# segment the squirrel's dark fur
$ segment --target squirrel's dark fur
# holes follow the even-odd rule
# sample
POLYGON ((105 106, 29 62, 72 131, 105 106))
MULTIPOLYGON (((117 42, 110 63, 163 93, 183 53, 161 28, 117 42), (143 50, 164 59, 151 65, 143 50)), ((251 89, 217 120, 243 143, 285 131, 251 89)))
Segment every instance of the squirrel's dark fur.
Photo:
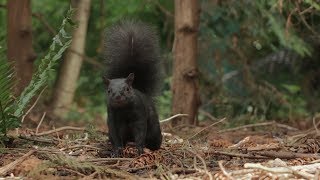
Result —
POLYGON ((143 153, 143 148, 146 147, 152 150, 157 150, 161 147, 162 138, 158 116, 155 106, 154 99, 160 88, 159 86, 161 78, 161 70, 159 48, 157 35, 151 27, 139 21, 121 21, 109 28, 106 35, 105 54, 107 62, 107 72, 104 79, 107 89, 107 99, 108 117, 107 122, 109 130, 109 137, 114 149, 114 156, 118 156, 122 152, 122 148, 130 141, 135 141, 139 154, 143 153))

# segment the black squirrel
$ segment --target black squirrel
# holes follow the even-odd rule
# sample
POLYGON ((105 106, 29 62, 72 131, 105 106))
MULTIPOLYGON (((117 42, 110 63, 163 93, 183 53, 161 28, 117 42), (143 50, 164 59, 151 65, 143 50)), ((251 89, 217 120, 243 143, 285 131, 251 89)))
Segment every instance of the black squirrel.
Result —
POLYGON ((155 105, 155 96, 159 93, 162 74, 160 59, 160 50, 157 35, 153 28, 143 22, 130 20, 122 20, 108 29, 106 35, 105 48, 107 64, 107 70, 106 74, 103 78, 107 91, 107 104, 108 116, 107 123, 109 131, 109 138, 113 147, 113 151, 112 156, 119 156, 127 142, 133 141, 136 145, 139 155, 143 152, 143 148, 145 147, 151 150, 156 150, 160 148, 162 141, 162 137, 158 115, 155 105))

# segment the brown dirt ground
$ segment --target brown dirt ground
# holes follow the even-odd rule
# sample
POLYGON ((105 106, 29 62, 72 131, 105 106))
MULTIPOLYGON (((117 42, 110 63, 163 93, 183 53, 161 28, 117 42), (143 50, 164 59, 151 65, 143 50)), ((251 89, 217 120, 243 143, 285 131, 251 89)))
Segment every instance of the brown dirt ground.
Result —
MULTIPOLYGON (((161 149, 153 152, 146 149, 144 154, 138 156, 133 144, 129 144, 124 150, 122 158, 110 158, 111 146, 107 141, 106 126, 100 122, 97 129, 89 128, 82 130, 64 130, 46 135, 36 135, 36 122, 34 127, 24 127, 18 130, 20 135, 15 137, 13 142, 8 143, 8 147, 0 149, 0 177, 5 177, 31 179, 141 179, 259 179, 301 179, 318 178, 320 173, 319 155, 320 143, 318 139, 318 130, 311 129, 306 131, 296 130, 292 127, 271 122, 256 124, 251 127, 235 127, 239 129, 223 129, 222 123, 212 126, 213 121, 206 121, 197 126, 185 126, 174 129, 168 128, 164 129, 164 141, 161 149), (273 169, 276 166, 278 170, 273 169)), ((52 130, 53 125, 48 125, 44 123, 38 131, 43 132, 52 130)), ((15 135, 17 131, 12 131, 11 136, 15 135)), ((56 129, 62 126, 56 125, 56 129)))

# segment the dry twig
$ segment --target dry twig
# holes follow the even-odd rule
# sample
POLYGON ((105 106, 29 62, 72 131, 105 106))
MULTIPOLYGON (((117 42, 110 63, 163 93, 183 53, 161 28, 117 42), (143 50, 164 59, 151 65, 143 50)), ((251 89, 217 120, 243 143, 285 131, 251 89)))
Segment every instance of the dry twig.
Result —
POLYGON ((195 137, 199 134, 205 130, 210 128, 211 127, 224 121, 225 120, 227 119, 225 118, 220 119, 218 122, 215 122, 208 126, 202 129, 193 135, 189 138, 188 137, 189 140, 195 137))
POLYGON ((218 161, 218 164, 223 174, 229 179, 233 180, 234 179, 225 169, 222 163, 222 161, 218 161))
POLYGON ((160 120, 160 123, 163 123, 171 120, 178 117, 186 117, 190 115, 187 114, 178 114, 174 115, 166 119, 162 120, 160 120))
POLYGON ((38 125, 37 124, 36 133, 37 136, 38 132, 38 131, 43 121, 45 116, 46 116, 46 112, 44 112, 42 116, 38 125))
POLYGON ((48 86, 45 86, 41 91, 38 96, 36 100, 33 104, 23 116, 22 115, 21 123, 23 123, 25 118, 31 111, 35 106, 39 100, 42 94, 46 88, 48 86))
POLYGON ((263 123, 259 123, 246 125, 238 127, 227 129, 219 131, 219 133, 223 133, 228 132, 235 131, 248 128, 264 126, 275 126, 281 128, 283 128, 294 131, 299 130, 295 128, 284 124, 280 124, 275 122, 265 122, 263 123))
POLYGON ((199 112, 200 113, 206 116, 211 120, 216 121, 219 119, 213 116, 209 113, 205 111, 200 109, 199 112))
POLYGON ((56 142, 52 139, 47 139, 41 138, 31 137, 20 134, 18 137, 21 139, 23 139, 36 142, 42 143, 57 144, 59 143, 56 142))
POLYGON ((76 127, 68 126, 64 126, 66 127, 61 127, 56 129, 43 132, 36 134, 36 136, 41 136, 50 134, 60 132, 58 131, 70 130, 79 131, 83 131, 86 129, 82 127, 76 127))
MULTIPOLYGON (((274 173, 287 173, 301 176, 302 177, 308 179, 312 179, 314 176, 311 174, 303 171, 299 171, 305 169, 309 169, 308 166, 308 165, 303 166, 299 166, 283 167, 274 167, 272 168, 263 166, 259 163, 255 164, 256 163, 247 163, 243 166, 246 168, 250 168, 259 169, 274 173)), ((318 164, 317 163, 318 169, 320 164, 318 164)))
POLYGON ((24 160, 35 152, 35 150, 30 150, 30 151, 18 159, 12 162, 11 163, 4 166, 0 168, 0 176, 5 176, 7 173, 15 168, 15 166, 23 162, 24 160))
POLYGON ((131 161, 134 159, 132 158, 97 158, 93 159, 87 159, 80 162, 103 162, 118 161, 131 161))
POLYGON ((208 175, 209 179, 212 180, 213 178, 212 174, 207 170, 207 168, 205 160, 197 153, 189 149, 187 149, 188 151, 197 156, 194 157, 194 167, 197 171, 201 173, 206 173, 204 174, 208 175), (202 162, 204 170, 198 168, 196 164, 196 158, 200 159, 201 163, 202 162))
POLYGON ((235 153, 229 152, 225 152, 213 150, 213 151, 208 152, 209 154, 224 155, 234 157, 239 157, 251 159, 269 159, 268 157, 262 156, 253 155, 245 154, 235 153))
POLYGON ((316 154, 304 153, 287 152, 285 151, 263 151, 259 152, 256 152, 254 153, 262 156, 274 158, 287 159, 304 158, 313 158, 320 159, 320 156, 316 154))
POLYGON ((62 151, 64 151, 69 149, 84 148, 88 148, 97 150, 101 150, 101 148, 89 145, 85 145, 81 144, 83 145, 79 144, 81 145, 76 145, 64 148, 59 149, 62 151))

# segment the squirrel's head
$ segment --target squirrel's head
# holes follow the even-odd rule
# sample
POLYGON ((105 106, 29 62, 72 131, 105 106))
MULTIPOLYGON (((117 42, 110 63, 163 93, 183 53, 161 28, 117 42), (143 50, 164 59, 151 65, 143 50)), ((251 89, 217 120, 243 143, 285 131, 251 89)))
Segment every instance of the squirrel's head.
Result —
POLYGON ((132 84, 134 80, 134 73, 130 73, 126 78, 113 79, 109 79, 105 77, 103 77, 104 83, 106 86, 108 105, 116 108, 119 107, 123 107, 127 105, 131 102, 133 95, 134 92, 133 91, 132 84))

